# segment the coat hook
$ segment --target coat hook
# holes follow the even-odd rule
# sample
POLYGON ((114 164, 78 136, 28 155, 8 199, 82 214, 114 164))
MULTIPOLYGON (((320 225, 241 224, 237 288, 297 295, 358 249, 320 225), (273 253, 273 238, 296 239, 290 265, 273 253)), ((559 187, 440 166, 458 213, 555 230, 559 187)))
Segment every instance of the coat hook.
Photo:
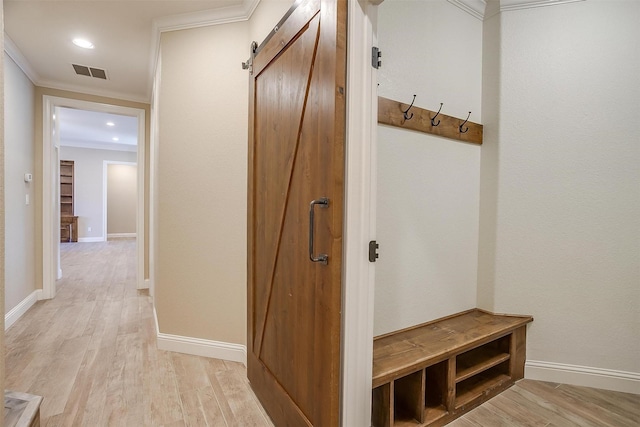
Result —
POLYGON ((434 117, 432 118, 431 119, 431 123, 433 127, 435 127, 439 125, 441 121, 439 119, 436 123, 435 120, 440 113, 441 109, 442 109, 443 103, 440 103, 440 107, 438 111, 434 117))
POLYGON ((413 98, 411 105, 404 111, 403 110, 405 120, 409 120, 413 117, 413 113, 410 114, 412 115, 408 115, 409 110, 411 109, 415 101, 416 96, 414 93, 413 98))
POLYGON ((462 133, 466 133, 469 129, 469 127, 465 127, 467 128, 463 130, 463 128, 464 124, 468 122, 471 112, 472 111, 470 111, 467 118, 459 127, 459 132, 462 133))

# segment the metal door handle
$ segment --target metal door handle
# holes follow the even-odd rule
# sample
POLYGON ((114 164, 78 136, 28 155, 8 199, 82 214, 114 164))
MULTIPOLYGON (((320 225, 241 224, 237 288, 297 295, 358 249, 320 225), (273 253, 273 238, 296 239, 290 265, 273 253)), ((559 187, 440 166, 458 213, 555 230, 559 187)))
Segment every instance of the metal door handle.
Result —
POLYGON ((309 211, 309 257, 312 262, 319 262, 327 266, 328 260, 328 254, 320 254, 316 257, 314 254, 314 209, 315 205, 320 205, 321 208, 327 208, 329 205, 329 199, 324 197, 319 199, 311 201, 309 211))

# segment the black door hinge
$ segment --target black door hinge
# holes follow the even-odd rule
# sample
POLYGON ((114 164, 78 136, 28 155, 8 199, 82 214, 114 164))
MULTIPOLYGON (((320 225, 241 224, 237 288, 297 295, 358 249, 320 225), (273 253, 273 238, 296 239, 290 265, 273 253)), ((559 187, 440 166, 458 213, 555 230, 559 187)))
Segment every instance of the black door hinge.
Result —
POLYGON ((381 57, 382 53, 379 49, 379 48, 374 46, 373 48, 372 46, 372 64, 373 68, 377 69, 380 68, 381 64, 381 57))
POLYGON ((374 240, 369 242, 369 261, 372 262, 376 262, 377 258, 379 258, 379 254, 377 252, 378 247, 379 249, 379 244, 374 240))

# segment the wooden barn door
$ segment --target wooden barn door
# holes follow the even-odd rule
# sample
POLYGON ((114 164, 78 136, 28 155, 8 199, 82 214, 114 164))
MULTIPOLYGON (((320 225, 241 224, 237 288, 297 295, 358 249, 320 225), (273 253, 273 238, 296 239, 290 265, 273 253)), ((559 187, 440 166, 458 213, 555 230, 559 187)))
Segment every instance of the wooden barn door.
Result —
POLYGON ((339 425, 340 407, 341 282, 345 131, 346 32, 346 1, 301 0, 252 57, 250 86, 248 238, 248 377, 256 394, 277 426, 307 426, 330 427, 339 425))

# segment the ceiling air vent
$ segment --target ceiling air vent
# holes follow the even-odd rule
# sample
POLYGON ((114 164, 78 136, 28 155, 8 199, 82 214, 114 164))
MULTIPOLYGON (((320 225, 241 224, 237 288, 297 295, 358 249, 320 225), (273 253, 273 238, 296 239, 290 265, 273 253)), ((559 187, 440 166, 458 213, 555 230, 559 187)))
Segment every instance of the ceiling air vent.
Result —
POLYGON ((106 70, 102 69, 75 64, 72 65, 77 75, 81 75, 86 76, 102 79, 107 79, 106 70))

